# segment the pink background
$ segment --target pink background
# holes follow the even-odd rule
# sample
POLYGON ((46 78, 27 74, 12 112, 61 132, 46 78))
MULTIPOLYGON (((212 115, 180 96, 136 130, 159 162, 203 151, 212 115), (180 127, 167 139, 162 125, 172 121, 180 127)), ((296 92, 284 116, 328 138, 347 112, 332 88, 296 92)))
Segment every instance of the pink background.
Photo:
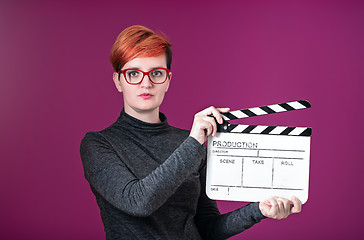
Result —
MULTIPOLYGON (((130 25, 139 24, 164 31, 173 43, 174 58, 172 66, 173 80, 161 110, 167 115, 171 125, 188 129, 191 125, 194 113, 210 105, 223 106, 239 109, 301 99, 308 99, 313 105, 312 109, 242 120, 238 123, 313 127, 309 199, 302 213, 280 221, 266 220, 232 239, 302 239, 361 239, 364 235, 361 219, 364 213, 361 201, 363 197, 363 126, 364 6, 363 1, 139 1, 99 1, 0 1, 0 105, 1 109, 0 156, 0 239, 104 239, 104 234, 98 207, 83 174, 79 151, 80 140, 87 131, 101 130, 116 120, 122 107, 122 97, 116 90, 112 81, 112 68, 108 59, 111 46, 119 32, 130 25)), ((220 201, 221 212, 233 210, 246 203, 220 201)))

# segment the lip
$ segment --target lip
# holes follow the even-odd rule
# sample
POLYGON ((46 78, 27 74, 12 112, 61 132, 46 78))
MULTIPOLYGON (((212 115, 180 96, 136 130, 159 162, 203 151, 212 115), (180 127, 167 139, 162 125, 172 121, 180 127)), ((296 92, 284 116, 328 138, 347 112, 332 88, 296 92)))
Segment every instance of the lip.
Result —
POLYGON ((138 96, 144 99, 149 99, 153 96, 151 94, 147 93, 143 93, 138 96))

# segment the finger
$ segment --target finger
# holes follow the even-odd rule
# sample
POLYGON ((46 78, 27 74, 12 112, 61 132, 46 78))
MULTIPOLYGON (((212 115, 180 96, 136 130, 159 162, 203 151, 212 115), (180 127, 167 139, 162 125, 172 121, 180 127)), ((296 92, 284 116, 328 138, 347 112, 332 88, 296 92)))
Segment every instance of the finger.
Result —
POLYGON ((276 198, 269 198, 265 201, 269 202, 269 204, 273 207, 277 207, 278 205, 276 198))
POLYGON ((289 214, 291 209, 291 205, 289 200, 285 198, 279 198, 279 200, 283 203, 284 211, 289 214))
POLYGON ((200 113, 206 116, 207 115, 211 115, 212 113, 215 108, 212 106, 209 107, 201 111, 200 113))
POLYGON ((267 198, 264 202, 266 205, 271 206, 271 204, 269 200, 267 198))
POLYGON ((223 123, 223 119, 220 113, 221 112, 225 112, 223 113, 230 111, 230 108, 216 108, 212 106, 200 112, 201 113, 211 117, 214 117, 219 124, 221 124, 223 123))
POLYGON ((230 108, 216 108, 212 106, 209 107, 201 111, 200 113, 203 113, 204 115, 208 115, 212 114, 214 110, 217 110, 219 112, 225 113, 230 111, 230 108))
POLYGON ((204 117, 202 120, 206 122, 207 125, 208 123, 210 130, 211 128, 211 130, 207 136, 211 135, 210 134, 214 136, 216 135, 217 129, 217 125, 215 119, 214 119, 210 117, 204 117))
POLYGON ((223 124, 223 120, 224 121, 222 117, 221 113, 225 113, 230 111, 230 108, 216 108, 216 109, 218 112, 218 117, 215 116, 216 119, 219 124, 223 124))
POLYGON ((276 217, 276 216, 278 212, 278 204, 276 200, 277 199, 271 198, 270 198, 265 201, 269 202, 270 208, 268 212, 269 213, 269 217, 273 218, 276 217))
POLYGON ((203 111, 207 116, 214 117, 219 124, 222 124, 223 122, 223 120, 219 110, 216 108, 212 106, 208 108, 203 111))
POLYGON ((230 110, 230 108, 217 108, 218 111, 224 113, 231 111, 230 110))
POLYGON ((300 200, 296 197, 294 195, 291 199, 293 204, 293 207, 291 209, 291 213, 297 213, 301 212, 302 208, 302 204, 300 200))
POLYGON ((285 214, 285 209, 284 204, 281 198, 279 198, 275 201, 277 201, 278 208, 277 213, 277 218, 282 218, 285 214))
POLYGON ((200 129, 205 131, 206 136, 208 136, 212 133, 213 129, 213 128, 210 122, 203 118, 202 117, 199 121, 199 127, 200 129))
POLYGON ((221 124, 223 123, 223 120, 219 110, 218 109, 214 107, 210 107, 209 109, 210 111, 209 115, 212 115, 220 125, 221 124))
POLYGON ((283 202, 284 204, 284 208, 287 215, 288 216, 291 212, 291 204, 290 200, 289 200, 285 198, 283 202))

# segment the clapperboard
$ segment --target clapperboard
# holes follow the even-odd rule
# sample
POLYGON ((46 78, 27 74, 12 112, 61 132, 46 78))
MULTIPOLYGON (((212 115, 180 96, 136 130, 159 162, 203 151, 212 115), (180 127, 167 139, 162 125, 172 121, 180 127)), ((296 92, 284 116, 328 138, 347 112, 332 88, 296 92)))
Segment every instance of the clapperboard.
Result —
POLYGON ((206 192, 209 198, 217 200, 244 201, 252 202, 261 201, 274 196, 283 197, 289 199, 293 196, 298 197, 304 204, 308 198, 309 170, 310 142, 313 129, 306 127, 294 127, 249 125, 231 124, 227 121, 231 120, 295 110, 310 108, 311 104, 306 100, 295 101, 277 104, 234 111, 226 113, 221 113, 224 120, 223 124, 219 124, 216 136, 209 136, 208 141, 207 164, 206 192))

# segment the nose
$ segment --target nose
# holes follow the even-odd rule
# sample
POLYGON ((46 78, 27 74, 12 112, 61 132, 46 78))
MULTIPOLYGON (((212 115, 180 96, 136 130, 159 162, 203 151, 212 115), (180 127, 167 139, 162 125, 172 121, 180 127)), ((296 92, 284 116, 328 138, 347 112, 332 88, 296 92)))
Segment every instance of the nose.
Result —
POLYGON ((153 86, 153 83, 152 83, 148 74, 145 74, 143 77, 142 82, 141 80, 140 86, 145 88, 149 88, 153 86))

